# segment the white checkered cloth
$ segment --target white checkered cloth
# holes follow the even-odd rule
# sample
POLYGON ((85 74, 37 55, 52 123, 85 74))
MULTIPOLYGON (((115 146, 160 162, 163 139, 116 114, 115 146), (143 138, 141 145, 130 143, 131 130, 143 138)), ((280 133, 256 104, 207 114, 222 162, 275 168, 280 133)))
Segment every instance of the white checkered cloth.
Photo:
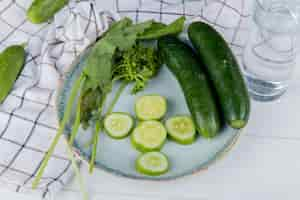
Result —
POLYGON ((0 0, 0 51, 9 45, 27 42, 27 59, 25 68, 16 83, 14 89, 0 108, 0 186, 4 186, 18 192, 25 192, 47 197, 59 190, 62 186, 66 184, 73 174, 65 149, 64 141, 61 140, 47 167, 38 190, 34 191, 30 189, 32 181, 56 132, 58 122, 55 107, 56 90, 66 71, 75 58, 90 44, 109 27, 110 22, 119 17, 115 13, 130 17, 137 22, 152 19, 168 23, 184 14, 187 18, 196 18, 208 22, 216 27, 225 37, 230 44, 237 56, 241 56, 247 37, 250 20, 251 0, 119 0, 101 1, 85 0, 79 1, 71 0, 68 6, 58 13, 53 21, 42 25, 34 25, 27 21, 25 16, 26 10, 32 2, 28 0, 0 0))

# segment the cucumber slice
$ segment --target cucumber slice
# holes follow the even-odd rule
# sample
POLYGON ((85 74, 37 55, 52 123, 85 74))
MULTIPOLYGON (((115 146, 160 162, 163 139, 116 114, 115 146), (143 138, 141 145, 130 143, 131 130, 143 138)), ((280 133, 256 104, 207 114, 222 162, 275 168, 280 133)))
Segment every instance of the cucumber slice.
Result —
POLYGON ((162 118, 165 114, 167 109, 167 103, 165 98, 161 96, 157 95, 146 95, 148 96, 143 96, 138 98, 136 102, 135 108, 138 119, 143 120, 158 120, 162 118))
POLYGON ((169 118, 165 123, 167 131, 170 137, 175 141, 180 144, 184 144, 185 145, 193 143, 195 141, 196 133, 196 129, 193 120, 188 116, 174 116, 176 117, 169 118))
POLYGON ((140 155, 136 161, 136 167, 137 171, 143 174, 153 176, 158 176, 163 174, 167 172, 169 168, 169 164, 167 156, 165 154, 158 152, 150 152, 140 155))
POLYGON ((134 120, 133 119, 129 114, 125 113, 112 113, 105 117, 104 122, 104 127, 108 135, 113 138, 117 139, 121 139, 127 136, 129 136, 128 135, 132 129, 134 124, 134 120))
POLYGON ((146 152, 160 150, 164 143, 167 137, 167 132, 163 124, 157 121, 152 120, 150 121, 144 121, 139 124, 134 130, 132 134, 132 143, 134 147, 138 150, 142 152, 146 152))

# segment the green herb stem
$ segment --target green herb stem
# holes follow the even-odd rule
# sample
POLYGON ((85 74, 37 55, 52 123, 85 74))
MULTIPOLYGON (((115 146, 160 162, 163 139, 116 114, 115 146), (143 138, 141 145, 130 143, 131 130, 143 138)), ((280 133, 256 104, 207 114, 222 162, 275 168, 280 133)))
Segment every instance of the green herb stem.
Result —
POLYGON ((35 189, 38 185, 41 179, 45 169, 50 159, 50 158, 54 151, 56 146, 58 143, 61 136, 70 117, 71 116, 73 104, 77 95, 78 91, 80 88, 81 82, 83 81, 85 77, 83 76, 82 75, 79 79, 78 78, 72 88, 70 96, 68 100, 63 118, 60 124, 60 126, 52 143, 46 154, 44 159, 42 163, 32 184, 32 188, 35 189))
POLYGON ((86 187, 85 188, 85 184, 82 176, 80 172, 80 170, 77 164, 76 159, 74 155, 72 149, 72 145, 71 147, 70 143, 66 142, 67 144, 67 149, 69 156, 70 160, 71 158, 71 163, 73 168, 76 175, 76 177, 78 180, 80 190, 83 195, 83 200, 88 200, 89 198, 86 187))
POLYGON ((99 138, 99 135, 101 131, 102 127, 102 113, 105 102, 106 102, 107 94, 104 94, 104 96, 101 103, 100 107, 98 109, 98 115, 100 115, 99 119, 96 121, 95 128, 93 136, 92 141, 93 146, 91 156, 89 168, 89 172, 91 173, 93 172, 96 158, 98 142, 99 138))
POLYGON ((93 136, 93 144, 91 158, 89 168, 89 172, 92 173, 93 173, 95 161, 96 159, 97 149, 99 137, 99 134, 101 130, 101 122, 99 121, 97 121, 95 126, 95 130, 93 136))
POLYGON ((127 81, 123 81, 120 86, 115 95, 110 105, 109 106, 108 111, 107 109, 107 114, 109 114, 113 112, 114 107, 119 99, 122 93, 128 84, 128 82, 127 81))
POLYGON ((69 141, 69 143, 72 147, 73 144, 79 129, 80 125, 80 113, 81 115, 80 106, 80 101, 77 106, 76 115, 75 121, 73 125, 69 141))
MULTIPOLYGON (((79 129, 81 121, 81 102, 82 98, 80 95, 78 102, 77 101, 76 117, 74 123, 72 127, 72 129, 69 141, 70 146, 74 145, 73 144, 79 129)), ((85 81, 85 79, 83 79, 81 85, 83 85, 85 81)))

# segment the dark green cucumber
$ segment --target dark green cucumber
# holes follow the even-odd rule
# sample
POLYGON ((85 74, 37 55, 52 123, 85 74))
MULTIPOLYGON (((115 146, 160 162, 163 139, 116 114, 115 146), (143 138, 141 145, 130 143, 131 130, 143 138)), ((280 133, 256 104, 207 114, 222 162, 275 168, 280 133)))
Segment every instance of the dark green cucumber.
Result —
POLYGON ((24 48, 24 46, 20 45, 14 45, 5 49, 0 55, 0 105, 4 101, 13 87, 15 82, 18 77, 24 66, 25 58, 26 54, 24 48))
POLYGON ((211 138, 217 135, 219 131, 220 127, 220 123, 219 116, 217 110, 216 104, 211 91, 209 87, 208 81, 204 73, 201 69, 202 68, 201 63, 197 60, 196 56, 190 47, 174 37, 167 37, 161 38, 158 42, 158 48, 163 60, 176 77, 180 84, 183 91, 190 111, 197 130, 202 136, 207 138, 211 138))
POLYGON ((206 67, 208 75, 212 82, 218 96, 223 114, 226 121, 232 128, 242 128, 247 124, 250 111, 250 101, 245 82, 244 81, 237 61, 233 53, 228 45, 221 35, 210 25, 200 22, 193 22, 188 29, 188 34, 191 41, 199 56, 206 67))
POLYGON ((46 22, 50 19, 54 17, 54 15, 66 5, 69 1, 70 0, 34 0, 27 12, 27 16, 28 20, 35 24, 38 24, 46 22))

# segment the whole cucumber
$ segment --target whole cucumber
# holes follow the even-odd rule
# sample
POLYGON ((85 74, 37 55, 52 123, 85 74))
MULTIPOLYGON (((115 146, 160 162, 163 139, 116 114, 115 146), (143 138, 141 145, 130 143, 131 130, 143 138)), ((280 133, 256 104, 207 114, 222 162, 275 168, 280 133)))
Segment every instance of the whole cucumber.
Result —
POLYGON ((0 54, 0 104, 3 103, 3 102, 11 90, 14 84, 24 65, 25 59, 25 51, 23 46, 19 45, 15 45, 7 48, 0 54))
POLYGON ((239 129, 244 127, 248 121, 250 110, 250 101, 246 86, 237 61, 233 53, 227 43, 219 33, 211 26, 205 23, 199 22, 194 22, 189 26, 188 31, 189 38, 205 66, 210 79, 211 79, 219 99, 226 122, 233 128, 239 129))
POLYGON ((176 77, 180 84, 184 94, 190 111, 198 132, 205 138, 211 138, 217 135, 219 131, 220 127, 220 121, 215 101, 209 87, 208 81, 205 75, 201 69, 202 67, 196 56, 190 47, 185 44, 178 39, 174 37, 165 37, 158 40, 158 48, 163 60, 176 77))
POLYGON ((53 18, 56 13, 66 5, 69 1, 70 0, 34 0, 27 12, 27 19, 33 23, 36 24, 38 24, 46 22, 50 19, 53 18))

